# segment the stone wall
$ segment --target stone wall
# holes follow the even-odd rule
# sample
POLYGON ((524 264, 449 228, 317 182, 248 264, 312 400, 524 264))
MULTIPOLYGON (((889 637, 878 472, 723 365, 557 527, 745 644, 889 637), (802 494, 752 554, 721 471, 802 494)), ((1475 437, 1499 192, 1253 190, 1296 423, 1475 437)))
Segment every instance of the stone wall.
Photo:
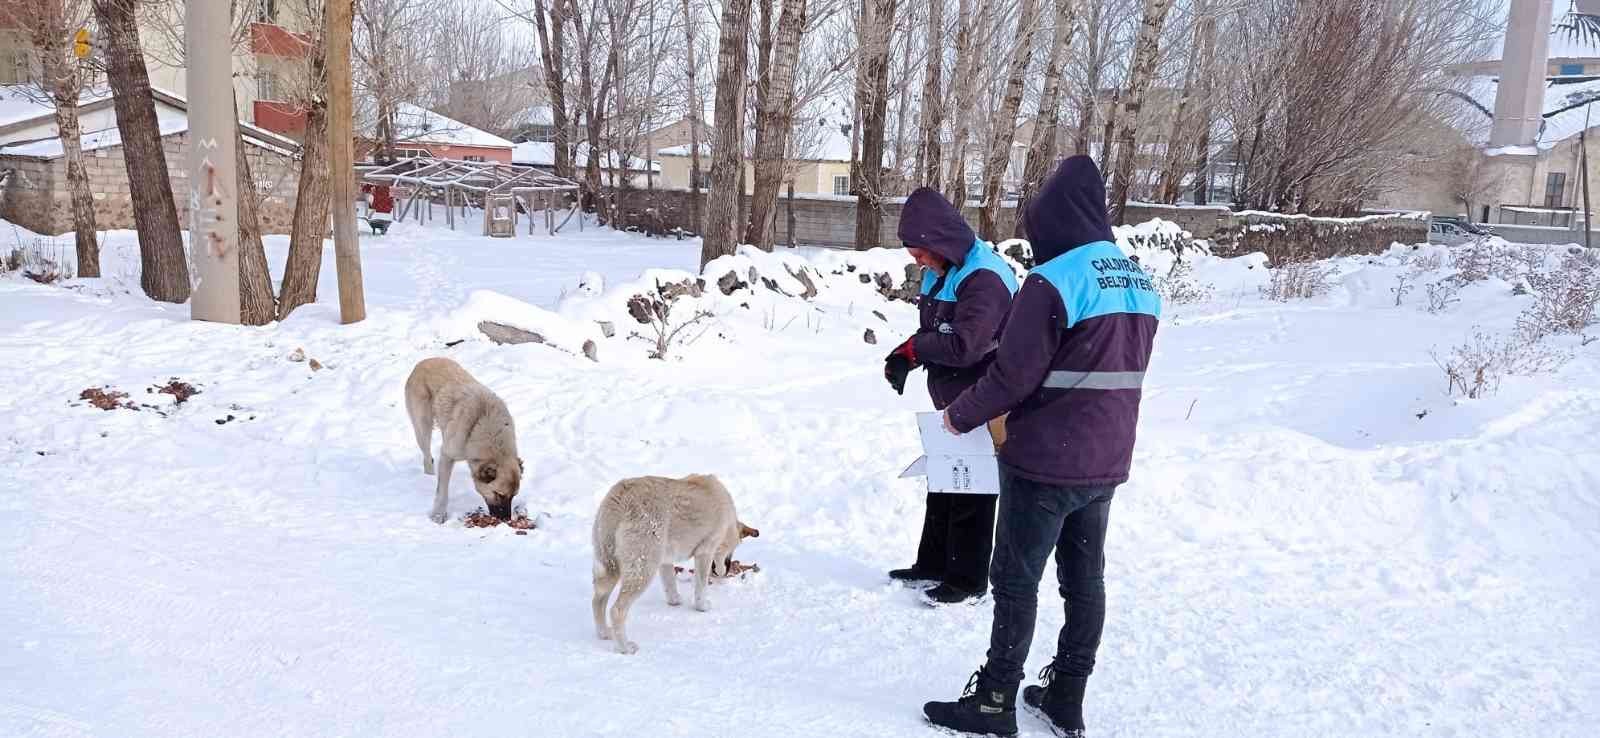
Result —
MULTIPOLYGON (((1428 220, 1417 216, 1375 216, 1357 219, 1329 219, 1259 213, 1233 213, 1224 207, 1182 207, 1131 203, 1126 212, 1127 223, 1138 223, 1158 218, 1176 223, 1198 239, 1210 240, 1216 253, 1225 256, 1262 251, 1275 263, 1283 259, 1304 256, 1322 258, 1342 254, 1377 253, 1388 249, 1391 243, 1423 243, 1428 241, 1428 220)), ((799 194, 792 200, 780 196, 775 237, 780 245, 788 241, 788 218, 793 211, 794 239, 797 244, 855 248, 855 198, 799 194)), ((619 193, 620 219, 623 226, 668 231, 676 227, 693 233, 699 231, 689 223, 689 199, 693 195, 687 190, 660 189, 650 193, 640 190, 619 193), (653 207, 656 212, 653 219, 648 211, 653 207)), ((896 199, 885 204, 879 245, 899 246, 896 231, 903 201, 896 199)), ((1001 234, 1012 234, 1016 208, 1008 205, 1001 210, 998 223, 1001 234)), ((970 223, 979 222, 978 209, 969 206, 963 210, 970 223)))
MULTIPOLYGON (((0 204, 0 217, 39 233, 57 235, 72 231, 72 220, 65 159, 42 160, 0 155, 0 169, 13 170, 0 204)), ((247 143, 246 150, 260 200, 258 215, 264 234, 286 234, 290 232, 300 165, 292 157, 247 143)), ((86 152, 84 159, 94 199, 98 229, 134 229, 133 205, 121 146, 86 152)), ((189 196, 186 132, 164 137, 163 146, 181 229, 187 228, 189 196)))

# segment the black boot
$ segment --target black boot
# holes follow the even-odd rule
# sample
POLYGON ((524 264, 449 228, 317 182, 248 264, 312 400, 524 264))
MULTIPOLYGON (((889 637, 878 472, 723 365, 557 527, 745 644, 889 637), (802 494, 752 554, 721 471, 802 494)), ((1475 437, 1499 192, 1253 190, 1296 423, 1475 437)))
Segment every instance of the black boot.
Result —
POLYGON ((936 583, 942 581, 942 577, 927 570, 914 567, 892 570, 888 573, 892 580, 910 583, 918 583, 923 582, 936 583))
POLYGON ((1082 704, 1087 677, 1056 677, 1053 664, 1045 667, 1038 676, 1044 686, 1028 686, 1023 691, 1023 700, 1030 710, 1048 724, 1057 738, 1085 738, 1085 726, 1082 716, 1082 704))
POLYGON ((924 592, 923 596, 927 604, 934 607, 949 604, 974 603, 983 596, 982 592, 975 593, 953 586, 948 583, 942 583, 937 586, 924 592))
POLYGON ((957 702, 930 702, 924 705, 925 718, 933 725, 953 731, 985 735, 1012 736, 1017 735, 1016 710, 1017 687, 997 684, 981 669, 970 678, 962 697, 957 702))

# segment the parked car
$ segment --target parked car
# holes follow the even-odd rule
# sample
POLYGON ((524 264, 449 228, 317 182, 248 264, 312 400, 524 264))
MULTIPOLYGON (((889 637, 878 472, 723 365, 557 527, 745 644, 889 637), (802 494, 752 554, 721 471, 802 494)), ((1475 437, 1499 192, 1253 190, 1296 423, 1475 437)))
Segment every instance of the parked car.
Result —
POLYGON ((1454 221, 1435 219, 1430 222, 1429 239, 1430 243, 1452 246, 1461 244, 1472 240, 1474 234, 1465 229, 1454 221))

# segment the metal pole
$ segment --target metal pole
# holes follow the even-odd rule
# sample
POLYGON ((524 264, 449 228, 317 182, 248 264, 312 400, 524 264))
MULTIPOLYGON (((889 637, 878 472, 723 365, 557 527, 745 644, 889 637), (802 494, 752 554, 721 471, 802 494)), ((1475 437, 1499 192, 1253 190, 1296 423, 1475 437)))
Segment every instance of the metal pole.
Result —
POLYGON ((1589 127, 1590 106, 1586 104, 1586 117, 1584 130, 1580 131, 1581 173, 1581 185, 1583 190, 1584 208, 1583 218, 1584 232, 1584 244, 1586 249, 1591 248, 1591 235, 1592 225, 1590 217, 1590 197, 1586 141, 1586 133, 1589 127))
POLYGON ((188 159, 190 252, 199 280, 190 300, 192 319, 237 324, 241 321, 236 160, 236 114, 233 106, 231 24, 229 4, 218 2, 185 2, 185 49, 190 68, 188 76, 189 101, 187 113, 189 122, 188 159))

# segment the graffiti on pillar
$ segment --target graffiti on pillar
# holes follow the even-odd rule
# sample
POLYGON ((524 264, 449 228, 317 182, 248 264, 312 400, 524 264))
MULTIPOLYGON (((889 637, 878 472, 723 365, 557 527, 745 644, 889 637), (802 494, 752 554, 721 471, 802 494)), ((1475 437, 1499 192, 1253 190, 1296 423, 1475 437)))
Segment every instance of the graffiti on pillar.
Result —
MULTIPOLYGON (((191 188, 190 199, 191 224, 195 237, 204 234, 207 251, 213 258, 222 258, 227 252, 227 242, 221 229, 226 225, 227 219, 223 212, 223 206, 229 197, 223 183, 218 179, 215 165, 207 155, 202 158, 201 169, 203 174, 191 188)), ((197 143, 202 149, 217 150, 218 143, 216 138, 200 138, 197 143)))

